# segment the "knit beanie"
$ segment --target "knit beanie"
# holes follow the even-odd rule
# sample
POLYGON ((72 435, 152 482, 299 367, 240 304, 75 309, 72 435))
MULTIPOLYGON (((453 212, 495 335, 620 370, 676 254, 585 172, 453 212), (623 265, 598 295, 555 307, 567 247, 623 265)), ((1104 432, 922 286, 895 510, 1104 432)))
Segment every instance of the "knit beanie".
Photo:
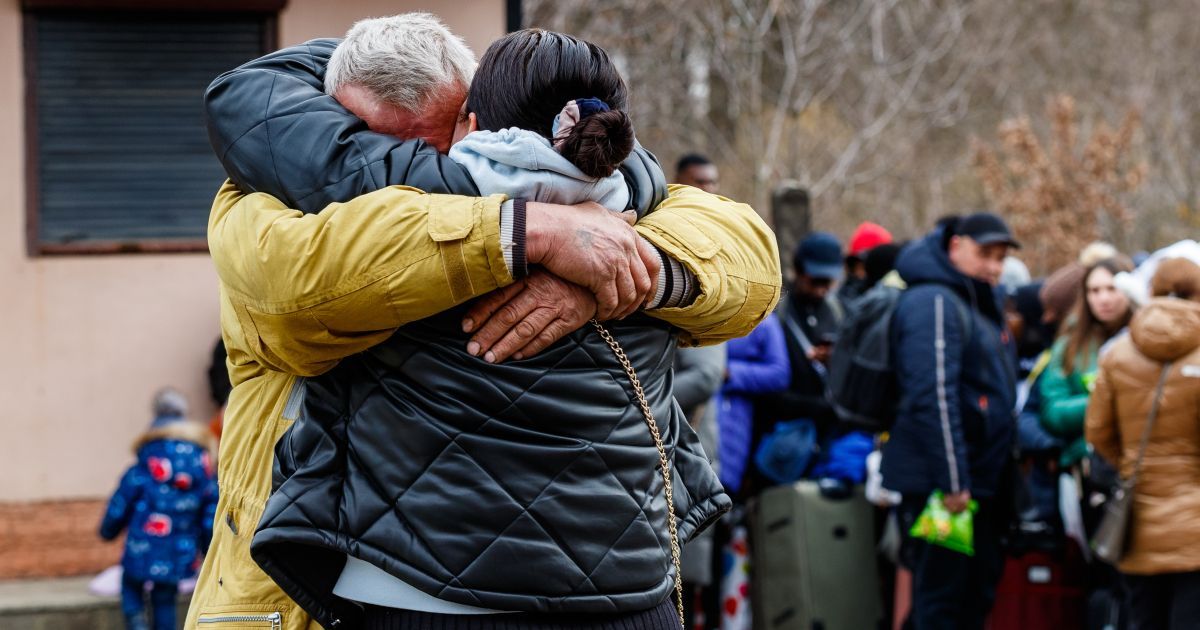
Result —
POLYGON ((1017 288, 1011 295, 1011 300, 1016 311, 1028 325, 1036 324, 1042 321, 1044 309, 1043 304, 1040 299, 1039 294, 1044 285, 1040 283, 1031 283, 1017 288))
POLYGON ((186 397, 175 388, 167 387, 158 391, 155 395, 153 403, 154 425, 161 424, 160 419, 178 419, 186 416, 188 411, 188 403, 186 397))
POLYGON ((1071 312, 1081 292, 1080 287, 1087 268, 1080 262, 1072 262, 1056 271, 1046 279, 1039 294, 1045 315, 1055 322, 1060 322, 1071 312))
POLYGON ((1004 261, 1003 269, 1000 280, 1000 284, 1010 294, 1018 288, 1030 283, 1032 279, 1029 269, 1021 260, 1013 256, 1007 256, 1004 261))
POLYGON ((1112 245, 1105 242, 1098 241, 1090 244, 1081 251, 1078 261, 1085 267, 1090 267, 1102 261, 1118 257, 1121 253, 1112 245))
POLYGON ((868 283, 873 286, 895 268, 895 263, 901 249, 899 245, 892 243, 887 243, 871 248, 866 254, 864 262, 868 283))
POLYGON ((892 243, 893 238, 890 232, 878 224, 868 221, 859 225, 850 238, 848 245, 848 256, 861 258, 864 253, 881 245, 892 243))

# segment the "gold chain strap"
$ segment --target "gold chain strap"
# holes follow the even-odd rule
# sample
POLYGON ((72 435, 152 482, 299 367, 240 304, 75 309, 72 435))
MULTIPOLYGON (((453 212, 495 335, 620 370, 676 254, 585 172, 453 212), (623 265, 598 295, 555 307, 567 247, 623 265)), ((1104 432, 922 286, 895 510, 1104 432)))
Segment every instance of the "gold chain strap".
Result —
POLYGON ((658 452, 663 476, 664 489, 668 512, 668 526, 672 559, 675 570, 675 584, 676 606, 681 626, 686 630, 687 626, 685 619, 683 600, 683 588, 681 572, 681 550, 678 539, 676 517, 674 508, 670 465, 659 429, 644 393, 643 388, 630 361, 617 341, 598 321, 594 319, 590 321, 616 356, 631 382, 644 417, 658 452))

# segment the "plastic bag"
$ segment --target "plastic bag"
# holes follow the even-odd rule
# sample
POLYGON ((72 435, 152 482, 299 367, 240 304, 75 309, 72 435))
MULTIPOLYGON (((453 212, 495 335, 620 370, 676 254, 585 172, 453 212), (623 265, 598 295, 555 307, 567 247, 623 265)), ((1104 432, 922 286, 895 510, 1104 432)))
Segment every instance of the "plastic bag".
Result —
POLYGON ((956 514, 951 514, 944 504, 944 494, 940 491, 933 491, 926 505, 909 532, 912 537, 970 556, 974 556, 973 533, 973 514, 978 510, 978 503, 972 499, 968 505, 968 509, 956 514))

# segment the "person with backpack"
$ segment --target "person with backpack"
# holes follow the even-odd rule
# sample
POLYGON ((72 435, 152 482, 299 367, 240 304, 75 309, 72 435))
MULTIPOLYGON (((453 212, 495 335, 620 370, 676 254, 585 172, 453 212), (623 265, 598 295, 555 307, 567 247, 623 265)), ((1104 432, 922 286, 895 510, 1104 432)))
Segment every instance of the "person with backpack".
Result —
POLYGON ((781 393, 761 399, 755 426, 756 439, 769 432, 777 421, 799 418, 811 419, 820 427, 828 426, 835 418, 826 396, 825 369, 830 357, 839 326, 845 314, 845 308, 833 291, 834 284, 843 276, 841 244, 833 234, 818 232, 808 236, 799 243, 793 255, 794 280, 790 291, 780 301, 777 314, 783 329, 791 371, 790 385, 781 393))
POLYGON ((878 276, 872 280, 866 263, 869 253, 880 247, 893 244, 893 238, 890 232, 882 226, 870 221, 865 221, 859 225, 851 235, 844 260, 845 266, 845 278, 837 292, 837 297, 844 304, 849 304, 868 290, 878 281, 878 276))
POLYGON ((1019 246, 1005 222, 994 214, 982 212, 963 217, 944 219, 932 233, 908 246, 898 258, 897 269, 908 288, 897 298, 890 317, 890 346, 899 402, 888 442, 883 449, 882 473, 885 487, 904 495, 899 511, 903 531, 908 531, 934 491, 944 492, 946 508, 959 514, 976 502, 973 557, 907 536, 901 557, 913 574, 912 608, 904 627, 916 629, 949 628, 960 630, 984 627, 1004 565, 1000 537, 1006 523, 1000 493, 1005 471, 1010 462, 1015 430, 1015 360, 998 286, 1007 252, 1019 246))

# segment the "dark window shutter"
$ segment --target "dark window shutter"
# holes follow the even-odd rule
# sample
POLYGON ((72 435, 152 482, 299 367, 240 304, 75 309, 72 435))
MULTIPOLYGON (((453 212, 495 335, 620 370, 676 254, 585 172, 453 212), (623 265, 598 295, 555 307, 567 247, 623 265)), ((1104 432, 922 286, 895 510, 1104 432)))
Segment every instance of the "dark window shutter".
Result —
POLYGON ((37 239, 43 246, 96 243, 126 244, 149 241, 204 241, 211 200, 225 176, 208 143, 203 120, 202 92, 216 76, 262 54, 268 18, 261 14, 161 13, 119 13, 47 12, 35 14, 33 32, 35 118, 37 183, 37 239))

